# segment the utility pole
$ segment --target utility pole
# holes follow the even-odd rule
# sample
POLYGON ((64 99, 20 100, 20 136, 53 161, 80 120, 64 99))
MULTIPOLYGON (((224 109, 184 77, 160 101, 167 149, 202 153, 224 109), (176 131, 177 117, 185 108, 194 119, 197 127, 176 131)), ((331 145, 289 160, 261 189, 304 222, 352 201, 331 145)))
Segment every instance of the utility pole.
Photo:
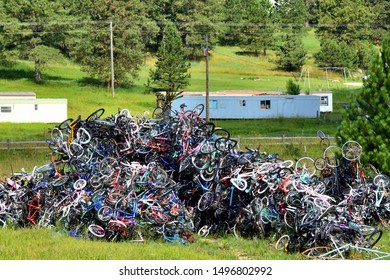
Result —
POLYGON ((113 47, 113 32, 112 21, 110 21, 110 47, 111 65, 111 83, 112 97, 116 96, 115 95, 114 84, 115 80, 114 73, 114 64, 113 47))
POLYGON ((208 48, 208 37, 207 32, 205 36, 205 41, 206 45, 205 47, 204 54, 206 58, 206 121, 209 122, 209 70, 208 59, 209 55, 208 48))

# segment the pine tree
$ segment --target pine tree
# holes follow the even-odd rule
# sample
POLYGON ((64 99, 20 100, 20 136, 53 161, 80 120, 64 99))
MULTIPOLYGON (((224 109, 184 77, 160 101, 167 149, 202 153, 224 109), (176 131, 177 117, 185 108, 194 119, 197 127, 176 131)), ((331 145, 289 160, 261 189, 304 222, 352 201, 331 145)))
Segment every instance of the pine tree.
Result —
POLYGON ((156 69, 150 71, 150 77, 151 81, 162 89, 167 89, 174 85, 180 84, 182 87, 188 85, 190 76, 188 71, 190 64, 187 60, 186 55, 180 36, 176 27, 171 23, 164 28, 164 36, 160 46, 157 52, 157 60, 155 64, 156 69))
POLYGON ((383 41, 381 52, 372 63, 369 69, 368 74, 361 92, 354 103, 350 104, 350 107, 345 110, 342 121, 338 129, 338 133, 337 138, 340 145, 349 140, 355 140, 362 146, 363 150, 361 161, 364 163, 370 163, 380 169, 382 173, 390 174, 390 142, 389 138, 390 124, 390 67, 390 41, 387 39, 383 41))
POLYGON ((276 57, 277 55, 276 64, 282 69, 288 71, 297 71, 301 70, 302 66, 304 65, 307 52, 304 48, 302 41, 302 39, 299 35, 292 32, 288 32, 282 35, 280 44, 277 46, 276 57))
POLYGON ((96 78, 102 83, 111 83, 111 71, 110 62, 111 58, 110 33, 110 26, 109 22, 112 22, 113 38, 113 54, 115 77, 115 83, 121 85, 132 84, 134 79, 138 78, 139 71, 141 66, 144 62, 145 37, 149 38, 152 34, 156 34, 158 30, 155 24, 147 20, 146 9, 143 1, 139 0, 130 1, 118 0, 85 0, 78 3, 85 8, 84 13, 90 23, 84 27, 85 31, 80 39, 79 43, 75 47, 74 54, 77 61, 82 67, 81 69, 89 74, 91 78, 96 78))

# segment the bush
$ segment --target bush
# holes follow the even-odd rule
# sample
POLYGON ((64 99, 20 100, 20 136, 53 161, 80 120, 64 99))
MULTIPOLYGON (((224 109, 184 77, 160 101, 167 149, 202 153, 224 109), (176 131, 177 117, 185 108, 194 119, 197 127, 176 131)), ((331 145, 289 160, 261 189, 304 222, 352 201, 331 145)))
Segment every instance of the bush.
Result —
POLYGON ((289 79, 286 85, 286 92, 291 95, 299 95, 300 93, 301 88, 300 88, 299 84, 295 83, 292 79, 289 79))

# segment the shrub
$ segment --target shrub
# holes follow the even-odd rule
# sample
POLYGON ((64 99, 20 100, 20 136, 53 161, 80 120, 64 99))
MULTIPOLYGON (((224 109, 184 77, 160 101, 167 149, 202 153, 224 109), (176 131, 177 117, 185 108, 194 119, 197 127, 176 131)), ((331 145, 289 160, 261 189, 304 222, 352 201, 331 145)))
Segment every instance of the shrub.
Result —
POLYGON ((296 83, 291 79, 290 78, 287 82, 286 87, 286 92, 291 95, 296 95, 300 94, 300 91, 301 89, 298 83, 296 83))

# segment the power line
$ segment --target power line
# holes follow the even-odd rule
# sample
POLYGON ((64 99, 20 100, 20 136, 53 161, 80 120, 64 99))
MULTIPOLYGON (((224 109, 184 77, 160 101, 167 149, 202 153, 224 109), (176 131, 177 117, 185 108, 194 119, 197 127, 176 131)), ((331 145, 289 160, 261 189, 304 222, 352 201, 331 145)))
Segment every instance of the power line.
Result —
MULTIPOLYGON (((130 21, 109 19, 107 20, 94 20, 72 21, 64 21, 20 22, 13 21, 5 22, 0 22, 0 26, 26 26, 49 25, 85 25, 89 24, 96 25, 109 25, 111 21, 114 24, 129 24, 134 25, 134 24, 143 26, 149 24, 158 25, 158 26, 167 24, 167 21, 155 21, 151 20, 135 21, 130 21)), ((178 26, 185 25, 189 24, 197 26, 217 26, 219 25, 231 27, 306 27, 305 23, 282 23, 278 22, 274 23, 265 23, 257 22, 259 23, 249 22, 233 22, 229 21, 223 22, 215 22, 193 21, 177 21, 172 23, 178 26)), ((310 24, 309 27, 317 28, 326 27, 345 27, 349 26, 354 27, 368 27, 376 29, 377 28, 390 28, 390 24, 385 24, 375 23, 371 24, 359 23, 351 23, 323 24, 318 23, 316 24, 310 24)))

